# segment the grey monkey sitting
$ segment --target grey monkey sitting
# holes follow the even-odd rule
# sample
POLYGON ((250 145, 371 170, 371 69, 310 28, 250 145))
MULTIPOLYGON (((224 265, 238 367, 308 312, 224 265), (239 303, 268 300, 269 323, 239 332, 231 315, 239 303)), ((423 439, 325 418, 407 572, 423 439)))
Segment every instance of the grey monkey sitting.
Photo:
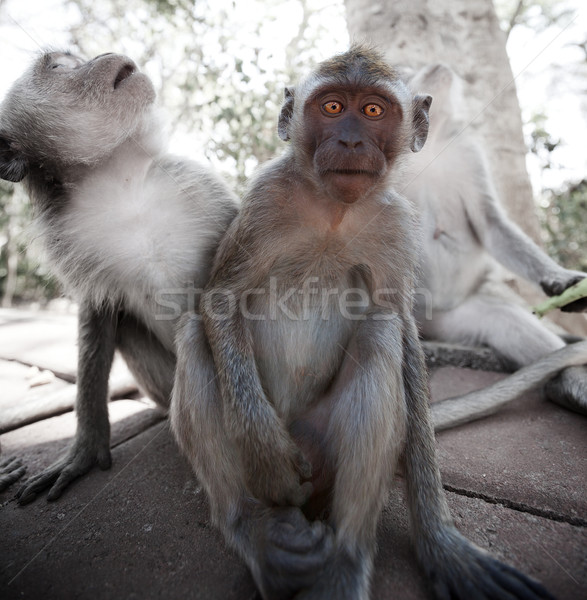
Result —
POLYGON ((19 494, 20 504, 33 500, 39 492, 49 487, 48 500, 58 499, 65 487, 96 464, 104 469, 111 465, 107 403, 109 374, 115 349, 119 350, 143 391, 164 408, 169 405, 175 366, 174 336, 177 316, 186 310, 190 294, 179 292, 187 286, 202 287, 208 278, 212 257, 220 237, 238 211, 235 197, 218 176, 199 164, 166 153, 161 120, 152 83, 128 57, 109 53, 87 61, 66 52, 48 52, 39 57, 13 86, 0 106, 0 178, 25 184, 36 213, 38 227, 52 270, 79 304, 79 342, 77 410, 77 431, 72 445, 64 457, 25 484, 19 494))
MULTIPOLYGON (((416 208, 424 229, 422 274, 419 286, 429 291, 427 307, 422 301, 415 307, 418 324, 424 337, 441 341, 490 346, 515 374, 497 386, 435 405, 433 411, 436 428, 444 428, 488 414, 525 391, 543 383, 548 399, 582 414, 587 414, 587 361, 587 341, 568 345, 521 305, 521 301, 496 274, 497 262, 543 289, 549 295, 558 294, 587 275, 582 272, 566 269, 556 263, 509 219, 499 202, 482 148, 462 122, 462 92, 459 77, 445 64, 431 64, 415 72, 407 82, 414 93, 431 93, 435 99, 430 112, 430 130, 426 146, 421 153, 411 156, 406 165, 404 192, 416 208)), ((573 310, 584 310, 584 303, 577 302, 567 308, 573 310)))

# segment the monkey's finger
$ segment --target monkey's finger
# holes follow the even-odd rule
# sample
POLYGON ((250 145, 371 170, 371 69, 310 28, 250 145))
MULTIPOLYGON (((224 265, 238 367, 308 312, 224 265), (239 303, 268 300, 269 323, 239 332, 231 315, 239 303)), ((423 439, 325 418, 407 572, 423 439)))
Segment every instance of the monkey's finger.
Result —
POLYGON ((21 462, 17 457, 12 457, 5 459, 1 462, 0 463, 0 469, 3 470, 7 470, 11 468, 12 467, 20 466, 21 462))
POLYGON ((532 600, 541 599, 554 600, 554 597, 541 584, 510 566, 491 559, 491 564, 488 569, 494 574, 496 581, 501 585, 501 592, 503 595, 503 590, 507 590, 512 593, 515 598, 532 600))
POLYGON ((21 466, 12 470, 8 473, 3 473, 0 477, 0 492, 6 489, 16 481, 22 477, 26 471, 26 466, 21 466))
POLYGON ((47 496, 47 501, 52 501, 58 499, 62 494, 65 488, 73 481, 88 472, 92 466, 92 462, 80 460, 81 461, 74 461, 65 467, 50 490, 47 496))
POLYGON ((295 506, 301 506, 306 503, 313 494, 314 488, 311 482, 305 482, 294 489, 290 495, 291 504, 295 506))
POLYGON ((312 475, 312 467, 311 462, 307 460, 305 456, 301 450, 296 448, 295 455, 295 461, 296 469, 302 479, 310 479, 312 475))
POLYGON ((281 524, 288 524, 297 529, 309 527, 310 523, 300 509, 296 507, 280 507, 272 509, 272 520, 281 524))
POLYGON ((48 468, 46 471, 45 471, 33 477, 21 487, 16 496, 17 501, 19 505, 24 505, 33 501, 39 493, 54 483, 57 479, 62 469, 61 463, 48 468))
POLYGON ((306 576, 308 579, 296 582, 301 587, 313 582, 319 572, 331 557, 334 551, 334 535, 324 535, 315 546, 304 552, 290 551, 290 549, 279 547, 273 547, 268 558, 268 562, 271 569, 276 569, 283 573, 284 569, 289 576, 298 578, 306 576))
POLYGON ((566 312, 583 312, 587 311, 587 298, 583 298, 578 300, 577 300, 566 305, 561 307, 561 311, 566 312))
POLYGON ((332 537, 331 529, 324 523, 318 520, 310 524, 299 510, 302 521, 292 520, 279 521, 270 533, 270 540, 273 545, 292 552, 305 553, 320 545, 325 538, 332 537))
POLYGON ((476 553, 468 555, 474 560, 462 570, 460 576, 443 578, 435 583, 435 591, 438 598, 442 600, 468 600, 472 598, 481 598, 489 600, 554 600, 553 596, 539 583, 523 574, 516 569, 494 559, 485 553, 476 553))

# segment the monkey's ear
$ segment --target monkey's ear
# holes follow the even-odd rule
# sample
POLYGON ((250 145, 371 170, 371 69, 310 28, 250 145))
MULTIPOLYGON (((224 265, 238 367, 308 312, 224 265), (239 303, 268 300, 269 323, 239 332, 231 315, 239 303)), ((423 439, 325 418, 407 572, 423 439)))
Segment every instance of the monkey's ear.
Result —
POLYGON ((0 178, 12 182, 19 182, 28 174, 28 166, 24 156, 14 149, 9 141, 0 134, 0 178))
POLYGON ((278 135, 283 141, 287 141, 290 139, 289 128, 294 108, 294 99, 295 89, 286 87, 284 93, 284 99, 278 121, 278 135))
POLYGON ((424 145, 428 135, 429 125, 429 110, 432 100, 432 96, 428 95, 416 95, 413 100, 413 132, 410 147, 413 152, 419 152, 424 145))

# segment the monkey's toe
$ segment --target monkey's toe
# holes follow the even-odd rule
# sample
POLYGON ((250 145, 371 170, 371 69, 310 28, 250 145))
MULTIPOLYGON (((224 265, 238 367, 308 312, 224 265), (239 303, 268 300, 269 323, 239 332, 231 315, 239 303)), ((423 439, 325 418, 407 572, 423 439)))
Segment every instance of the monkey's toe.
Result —
POLYGON ((553 596, 538 582, 520 572, 516 569, 493 558, 486 552, 468 541, 453 527, 443 532, 444 544, 441 556, 432 556, 426 562, 422 561, 422 566, 429 576, 437 600, 471 600, 471 598, 482 598, 486 600, 554 600, 553 596))
POLYGON ((22 465, 21 461, 16 458, 10 458, 0 463, 0 492, 6 489, 20 478, 26 472, 26 467, 22 465))
POLYGON ((17 500, 20 505, 28 504, 36 498, 38 494, 50 487, 46 500, 51 501, 58 499, 68 485, 86 473, 96 464, 103 469, 109 468, 111 464, 110 452, 107 446, 101 446, 95 450, 89 446, 81 445, 73 446, 67 455, 49 467, 44 471, 30 479, 19 491, 17 495, 17 500))
POLYGON ((587 367, 585 366, 567 368, 557 376, 546 384, 544 390, 547 399, 571 411, 587 416, 587 367))

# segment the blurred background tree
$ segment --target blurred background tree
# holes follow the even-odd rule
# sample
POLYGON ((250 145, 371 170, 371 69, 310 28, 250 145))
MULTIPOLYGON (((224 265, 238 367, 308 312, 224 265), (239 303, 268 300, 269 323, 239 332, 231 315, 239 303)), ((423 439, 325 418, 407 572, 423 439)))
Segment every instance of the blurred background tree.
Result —
MULTIPOLYGON (((284 87, 317 62, 349 45, 344 0, 215 0, 101 0, 39 0, 38 8, 52 24, 53 36, 39 26, 32 2, 22 4, 16 0, 0 0, 0 46, 25 45, 24 41, 11 42, 6 33, 19 33, 32 47, 64 46, 88 58, 109 50, 127 54, 152 78, 168 117, 172 151, 210 162, 240 192, 256 165, 276 154, 281 146, 276 134, 276 122, 284 87)), ((534 198, 539 207, 542 239, 554 257, 568 267, 586 269, 587 260, 585 198, 585 181, 575 173, 564 172, 566 139, 553 133, 549 105, 525 107, 522 101, 525 140, 533 161, 534 198), (560 174, 556 184, 548 172, 560 174)), ((19 186, 0 183, 0 293, 3 306, 21 302, 41 302, 59 295, 59 289, 47 276, 28 245, 32 236, 30 208, 19 186)), ((498 46, 524 32, 531 37, 565 30, 578 11, 563 0, 495 0, 496 10, 505 37, 488 42, 498 46)), ((563 65, 553 65, 549 86, 575 86, 578 99, 587 79, 587 35, 584 43, 576 42, 572 58, 563 65)), ((371 14, 376 25, 380 3, 367 3, 362 10, 365 20, 371 14)), ((446 2, 426 2, 427 9, 436 15, 446 2)), ((481 73, 488 68, 487 59, 477 66, 481 73)), ((519 83, 518 90, 525 89, 530 79, 519 83)), ((395 2, 406 7, 414 2, 395 2)))
MULTIPOLYGON (((535 197, 541 226, 542 238, 547 252, 559 263, 569 268, 587 271, 587 180, 585 171, 577 173, 569 173, 561 179, 559 175, 567 170, 566 160, 569 152, 575 151, 560 134, 553 135, 551 119, 557 112, 555 107, 527 106, 525 111, 525 136, 528 149, 528 160, 536 172, 535 197)), ((502 28, 509 37, 514 28, 531 30, 535 36, 547 31, 560 33, 572 25, 578 12, 566 3, 559 0, 543 0, 536 2, 525 0, 495 0, 496 11, 500 19, 502 28)), ((574 41, 566 45, 570 60, 565 64, 554 63, 549 65, 546 79, 549 93, 555 96, 565 92, 575 95, 580 106, 583 117, 587 117, 587 33, 583 29, 583 34, 574 41)))
MULTIPOLYGON (((285 87, 324 56, 344 49, 348 42, 344 24, 344 5, 326 0, 249 0, 245 3, 227 0, 128 0, 124 3, 117 0, 62 0, 55 5, 66 17, 61 27, 64 34, 59 44, 82 56, 91 57, 109 50, 128 55, 151 77, 158 94, 158 101, 167 115, 171 150, 212 164, 238 192, 242 192, 246 180, 258 164, 278 153, 277 119, 285 87), (331 31, 332 27, 340 34, 337 40, 331 31)), ((13 303, 49 300, 60 294, 56 284, 42 269, 33 252, 27 249, 28 236, 22 234, 25 223, 31 219, 30 211, 17 186, 3 182, 0 191, 0 291, 3 307, 13 303)), ((0 1, 0 27, 19 27, 37 42, 38 49, 57 45, 51 40, 40 39, 33 25, 12 16, 17 10, 16 0, 0 1)))

